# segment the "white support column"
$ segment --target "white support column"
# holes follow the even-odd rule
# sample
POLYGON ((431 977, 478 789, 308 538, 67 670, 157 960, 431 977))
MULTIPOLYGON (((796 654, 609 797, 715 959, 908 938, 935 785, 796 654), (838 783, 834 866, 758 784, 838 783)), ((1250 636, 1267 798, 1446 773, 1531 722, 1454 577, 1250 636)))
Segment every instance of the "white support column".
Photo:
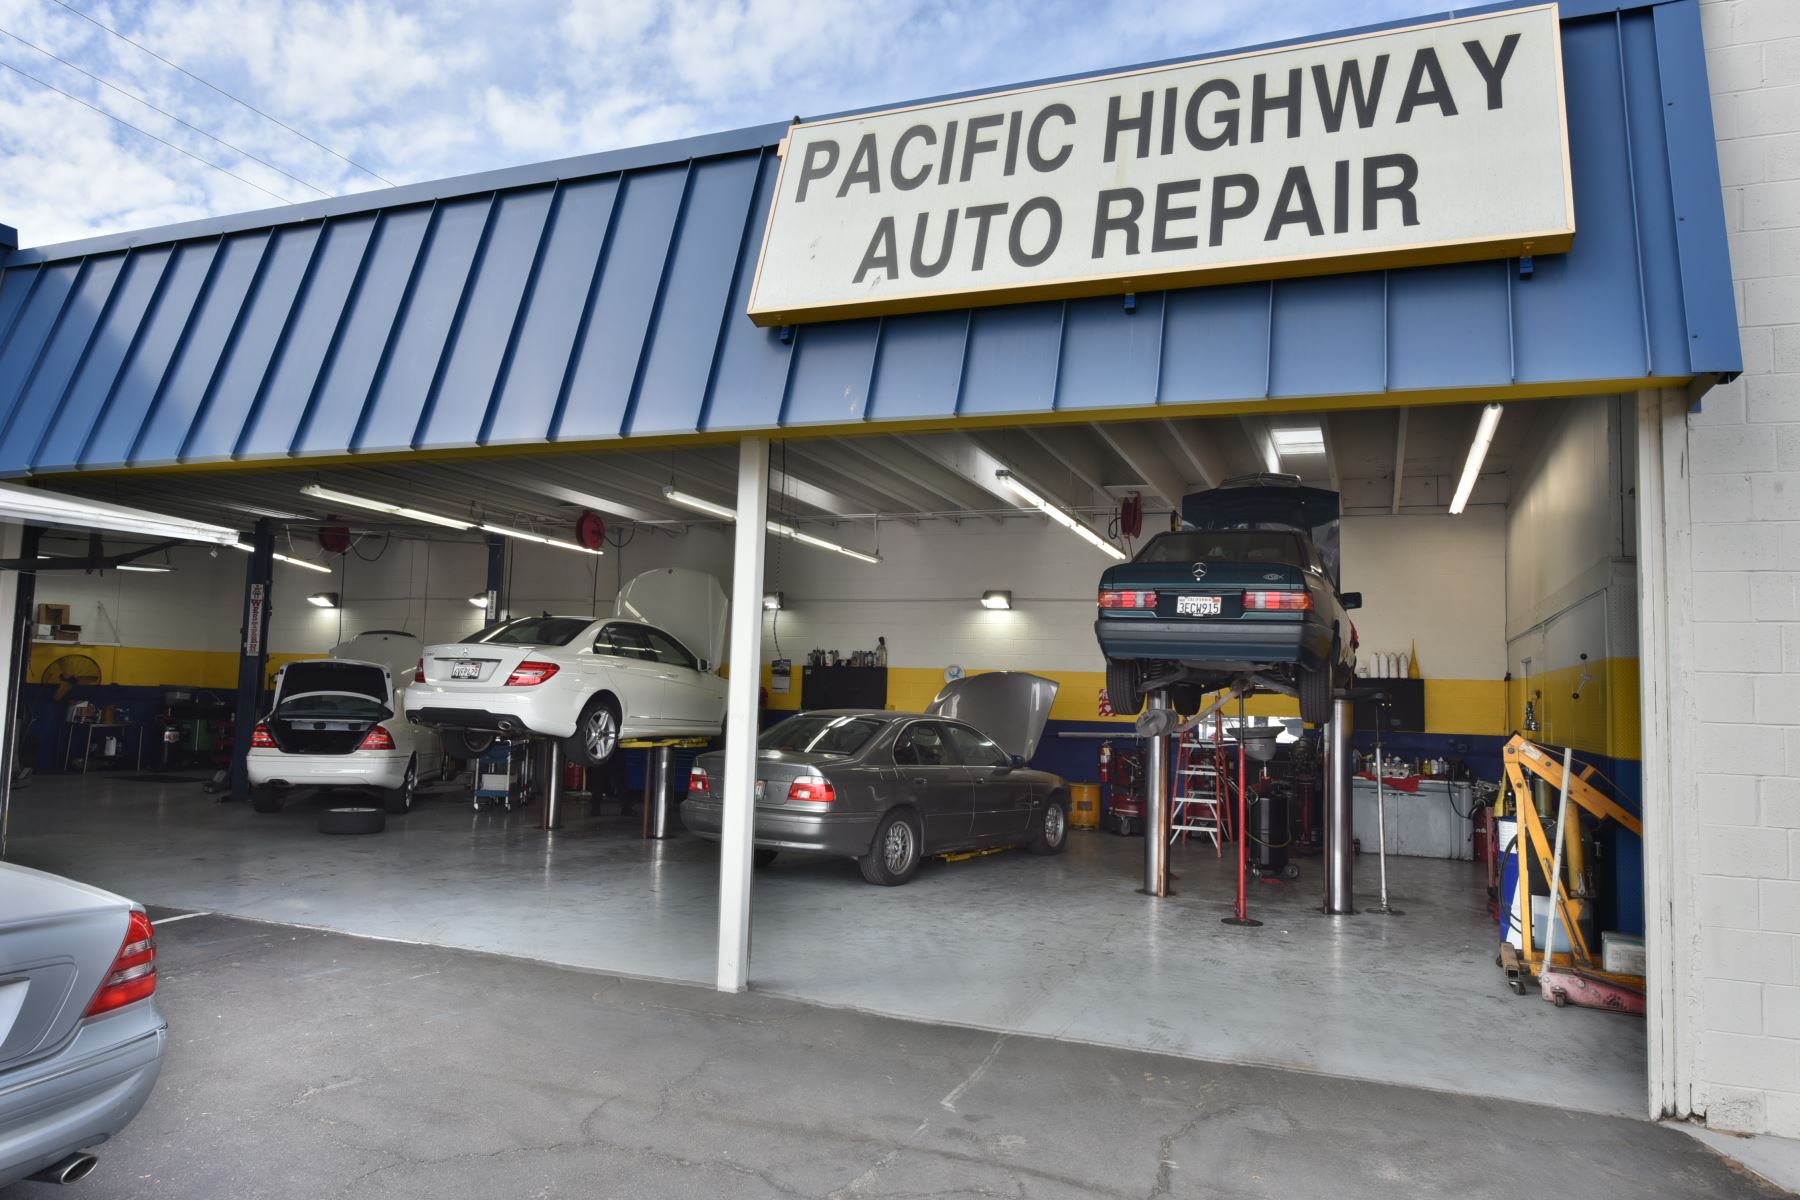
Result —
MULTIPOLYGON (((20 580, 18 572, 0 570, 0 772, 11 771, 13 754, 18 753, 18 747, 12 744, 16 718, 17 699, 14 694, 24 664, 16 661, 15 649, 29 650, 29 639, 15 628, 13 621, 20 580)), ((0 774, 0 859, 5 857, 10 816, 11 785, 10 776, 0 774)), ((22 527, 15 523, 0 523, 0 557, 13 558, 21 553, 22 527)))
POLYGON ((770 445, 765 437, 744 437, 740 446, 731 601, 724 780, 722 798, 717 989, 737 993, 747 987, 750 944, 750 918, 758 705, 761 667, 761 632, 770 445))

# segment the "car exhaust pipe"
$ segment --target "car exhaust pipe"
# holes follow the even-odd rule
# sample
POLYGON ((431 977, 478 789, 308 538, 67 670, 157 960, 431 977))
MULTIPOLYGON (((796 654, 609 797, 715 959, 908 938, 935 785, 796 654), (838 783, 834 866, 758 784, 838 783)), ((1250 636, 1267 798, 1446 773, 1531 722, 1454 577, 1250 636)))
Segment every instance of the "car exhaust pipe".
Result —
POLYGON ((27 1177, 33 1181, 66 1185, 76 1183, 91 1173, 97 1165, 97 1156, 86 1152, 75 1152, 49 1167, 27 1177))
POLYGON ((510 734, 515 732, 519 727, 513 722, 509 721, 502 721, 498 723, 498 729, 501 733, 510 734))

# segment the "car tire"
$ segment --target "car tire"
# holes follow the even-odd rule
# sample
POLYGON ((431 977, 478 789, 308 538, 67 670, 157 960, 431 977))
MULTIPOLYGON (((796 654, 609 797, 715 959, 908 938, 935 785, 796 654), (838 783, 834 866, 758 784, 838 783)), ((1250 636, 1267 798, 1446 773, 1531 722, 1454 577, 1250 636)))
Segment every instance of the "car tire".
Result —
POLYGON ((283 809, 286 797, 282 791, 270 788, 252 786, 250 793, 250 799, 253 809, 259 813, 276 813, 283 809))
POLYGON ((1050 798, 1042 810, 1037 829, 1024 848, 1030 853, 1042 856, 1054 856, 1062 853, 1068 844, 1069 816, 1066 799, 1059 794, 1050 798))
POLYGON ((1321 664, 1315 667, 1301 666, 1297 671, 1300 714, 1303 720, 1316 728, 1322 728, 1328 724, 1332 716, 1333 672, 1330 664, 1321 664))
POLYGON ((1123 716, 1134 716, 1143 709, 1144 696, 1140 686, 1141 675, 1139 664, 1131 660, 1119 661, 1107 660, 1105 676, 1109 704, 1115 714, 1123 716))
POLYGON ((917 819, 907 810, 892 810, 884 817, 878 826, 868 854, 856 860, 865 881, 878 886, 899 886, 908 882, 916 872, 922 856, 921 831, 917 819))
POLYGON ((443 729, 440 734, 446 755, 458 759, 477 760, 493 746, 497 735, 491 731, 467 729, 443 729))
POLYGON ((617 703, 607 696, 596 696, 587 703, 578 719, 575 733, 564 741, 565 752, 571 760, 584 767, 593 768, 605 765, 617 751, 620 739, 620 713, 617 703))
POLYGON ((385 828, 387 814, 383 809, 371 806, 345 806, 327 808, 320 811, 318 819, 319 832, 329 834, 370 834, 382 832, 385 828))
POLYGON ((386 791, 383 795, 383 805, 388 814, 403 815, 409 812, 416 796, 418 782, 417 771, 417 755, 409 759, 401 786, 386 791))
POLYGON ((772 864, 780 852, 770 848, 754 848, 752 859, 754 867, 763 868, 772 864))

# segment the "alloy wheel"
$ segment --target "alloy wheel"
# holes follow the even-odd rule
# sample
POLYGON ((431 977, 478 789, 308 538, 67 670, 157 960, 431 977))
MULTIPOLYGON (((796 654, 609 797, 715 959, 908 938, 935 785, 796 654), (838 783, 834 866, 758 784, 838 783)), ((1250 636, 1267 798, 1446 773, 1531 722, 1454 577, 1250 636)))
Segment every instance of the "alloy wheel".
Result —
POLYGON ((615 719, 609 709, 601 706, 590 716, 585 732, 585 740, 589 755, 597 763, 610 757, 617 743, 618 731, 615 719))
POLYGON ((883 843, 883 864, 890 873, 897 875, 904 874, 910 866, 914 853, 914 839, 911 827, 904 821, 896 820, 889 827, 883 843))
POLYGON ((1066 821, 1061 805, 1052 802, 1046 809, 1044 821, 1044 841, 1051 847, 1060 846, 1066 831, 1066 821))

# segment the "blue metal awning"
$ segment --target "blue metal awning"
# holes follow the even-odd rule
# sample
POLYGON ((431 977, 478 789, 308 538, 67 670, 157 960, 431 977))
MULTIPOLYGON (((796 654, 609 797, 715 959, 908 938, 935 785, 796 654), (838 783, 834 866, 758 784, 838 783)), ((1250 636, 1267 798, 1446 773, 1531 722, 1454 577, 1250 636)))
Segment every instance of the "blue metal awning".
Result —
POLYGON ((1697 0, 1610 5, 1584 0, 1563 6, 1563 43, 1578 235, 1569 254, 1539 258, 1527 279, 1512 260, 1140 294, 1131 312, 1116 296, 827 323, 787 331, 756 329, 744 314, 785 124, 8 254, 0 281, 0 476, 118 468, 839 426, 1120 416, 1250 402, 1405 402, 1594 390, 1738 373, 1741 364, 1697 0))

